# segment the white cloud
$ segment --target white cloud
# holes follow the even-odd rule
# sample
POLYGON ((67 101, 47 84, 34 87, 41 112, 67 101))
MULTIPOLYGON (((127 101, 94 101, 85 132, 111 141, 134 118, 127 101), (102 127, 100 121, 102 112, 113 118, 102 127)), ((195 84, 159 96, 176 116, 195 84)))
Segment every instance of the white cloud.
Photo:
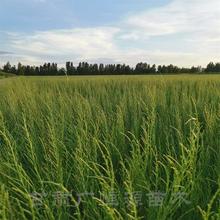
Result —
POLYGON ((127 50, 123 51, 121 51, 113 58, 116 60, 121 63, 128 63, 132 65, 133 66, 139 62, 147 62, 153 64, 153 63, 165 65, 163 64, 175 64, 181 66, 185 66, 186 64, 190 66, 195 64, 198 61, 202 62, 201 61, 203 60, 199 60, 197 55, 193 53, 187 52, 189 53, 177 52, 172 52, 157 50, 134 49, 133 49, 132 51, 127 50))
MULTIPOLYGON (((173 0, 171 3, 162 7, 143 11, 137 14, 129 16, 128 18, 124 19, 123 24, 127 29, 121 36, 122 39, 129 40, 136 42, 144 42, 149 45, 154 42, 155 49, 146 52, 153 62, 160 63, 173 63, 179 65, 205 65, 212 60, 216 62, 220 59, 220 0, 173 0), (161 48, 161 45, 165 45, 166 49, 161 48)), ((146 46, 148 49, 150 46, 146 46)))
POLYGON ((143 36, 160 36, 169 34, 186 33, 196 33, 201 34, 220 33, 220 0, 174 0, 169 4, 160 8, 156 8, 152 10, 148 10, 129 17, 124 22, 124 24, 136 31, 136 35, 143 36))
POLYGON ((113 62, 124 62, 130 64, 134 64, 140 61, 145 61, 160 64, 167 64, 171 63, 182 66, 187 65, 204 65, 211 60, 217 61, 220 56, 220 0, 174 0, 169 4, 159 8, 150 9, 128 17, 112 27, 76 28, 71 29, 40 31, 29 34, 25 33, 8 33, 9 45, 9 50, 14 52, 18 55, 14 55, 12 60, 20 61, 27 63, 38 64, 45 61, 52 61, 64 63, 67 60, 72 60, 76 62, 83 60, 94 62, 110 61, 113 62), (169 38, 175 41, 168 40, 169 38))
POLYGON ((14 37, 12 36, 15 39, 12 39, 12 46, 17 49, 38 54, 38 53, 42 53, 50 55, 55 54, 64 54, 75 53, 77 54, 80 50, 80 53, 87 53, 88 55, 100 53, 102 54, 106 54, 111 51, 114 47, 113 38, 115 34, 119 31, 117 28, 104 28, 100 27, 98 28, 82 28, 62 30, 55 30, 43 32, 37 32, 33 34, 29 35, 18 35, 14 37))
POLYGON ((95 28, 82 28, 72 29, 56 30, 48 31, 36 32, 30 35, 22 34, 8 33, 11 40, 10 41, 11 46, 20 54, 29 54, 34 57, 39 57, 43 56, 52 57, 67 57, 77 59, 98 59, 103 57, 107 57, 117 51, 117 48, 114 42, 114 36, 119 32, 119 28, 103 27, 99 27, 95 28))

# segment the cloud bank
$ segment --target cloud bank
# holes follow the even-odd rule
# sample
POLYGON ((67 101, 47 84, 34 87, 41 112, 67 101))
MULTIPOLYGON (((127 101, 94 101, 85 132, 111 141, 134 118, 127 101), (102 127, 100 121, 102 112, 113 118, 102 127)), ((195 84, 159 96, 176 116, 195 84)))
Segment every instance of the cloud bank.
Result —
MULTIPOLYGON (((83 59, 91 62, 103 62, 107 61, 127 63, 133 65, 140 61, 144 61, 159 64, 159 63, 166 64, 173 63, 177 65, 186 66, 194 64, 200 65, 204 65, 211 60, 216 61, 220 58, 220 0, 174 0, 162 7, 142 11, 126 17, 114 25, 104 27, 76 28, 58 30, 38 31, 31 33, 7 33, 9 49, 15 53, 13 61, 20 61, 24 63, 39 64, 45 61, 55 61, 62 64, 67 60, 72 60, 76 63, 83 59)), ((0 55, 4 54, 0 52, 0 55)))

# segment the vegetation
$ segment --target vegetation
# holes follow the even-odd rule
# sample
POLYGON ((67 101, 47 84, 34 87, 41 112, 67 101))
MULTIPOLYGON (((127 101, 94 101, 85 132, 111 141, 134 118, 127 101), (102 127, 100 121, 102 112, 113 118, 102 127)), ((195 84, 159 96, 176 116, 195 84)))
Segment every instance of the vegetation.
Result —
POLYGON ((220 189, 220 141, 219 137, 220 125, 220 76, 192 76, 190 80, 185 76, 154 76, 150 77, 138 76, 136 77, 90 77, 83 80, 79 77, 69 78, 24 78, 8 79, 0 88, 0 219, 63 219, 156 219, 160 220, 171 219, 220 219, 219 193, 220 189))
POLYGON ((11 65, 9 62, 3 66, 3 71, 7 73, 12 73, 17 75, 34 76, 51 76, 56 75, 54 76, 75 75, 134 75, 167 74, 179 74, 186 73, 190 74, 201 73, 220 73, 220 63, 215 64, 212 62, 209 63, 206 68, 199 67, 182 68, 175 66, 171 64, 167 66, 163 65, 156 66, 155 64, 151 65, 146 63, 138 63, 134 69, 128 65, 122 64, 110 64, 106 65, 102 64, 90 64, 86 62, 80 62, 76 68, 72 62, 66 62, 66 68, 58 68, 58 65, 55 63, 46 63, 41 66, 32 66, 28 65, 26 66, 18 63, 17 67, 11 65))
POLYGON ((0 70, 0 80, 2 78, 6 78, 10 77, 15 76, 14 74, 2 72, 0 70))

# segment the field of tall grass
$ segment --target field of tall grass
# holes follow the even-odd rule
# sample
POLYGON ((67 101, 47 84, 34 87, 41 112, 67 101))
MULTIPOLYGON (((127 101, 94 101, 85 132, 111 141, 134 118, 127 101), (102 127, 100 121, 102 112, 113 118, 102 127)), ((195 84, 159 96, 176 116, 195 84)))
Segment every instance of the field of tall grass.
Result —
POLYGON ((12 77, 16 76, 14 74, 6 73, 0 71, 0 79, 5 78, 12 77))
POLYGON ((0 81, 0 219, 7 220, 39 219, 64 220, 70 219, 123 220, 134 220, 145 219, 149 220, 192 219, 220 219, 220 76, 181 76, 94 77, 52 78, 48 77, 42 78, 13 78, 0 81))

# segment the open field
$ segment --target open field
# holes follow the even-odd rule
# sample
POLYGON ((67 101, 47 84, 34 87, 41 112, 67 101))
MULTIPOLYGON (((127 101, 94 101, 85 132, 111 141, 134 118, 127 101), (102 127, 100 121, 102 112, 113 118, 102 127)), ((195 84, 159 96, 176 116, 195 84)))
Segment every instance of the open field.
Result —
POLYGON ((5 78, 12 77, 16 76, 13 74, 5 73, 0 71, 0 79, 5 78))
POLYGON ((41 78, 35 77, 27 78, 23 77, 0 80, 0 219, 58 219, 62 220, 69 219, 126 219, 130 220, 137 219, 157 220, 174 219, 220 219, 220 76, 214 75, 191 76, 182 75, 180 76, 79 77, 47 77, 41 78))

